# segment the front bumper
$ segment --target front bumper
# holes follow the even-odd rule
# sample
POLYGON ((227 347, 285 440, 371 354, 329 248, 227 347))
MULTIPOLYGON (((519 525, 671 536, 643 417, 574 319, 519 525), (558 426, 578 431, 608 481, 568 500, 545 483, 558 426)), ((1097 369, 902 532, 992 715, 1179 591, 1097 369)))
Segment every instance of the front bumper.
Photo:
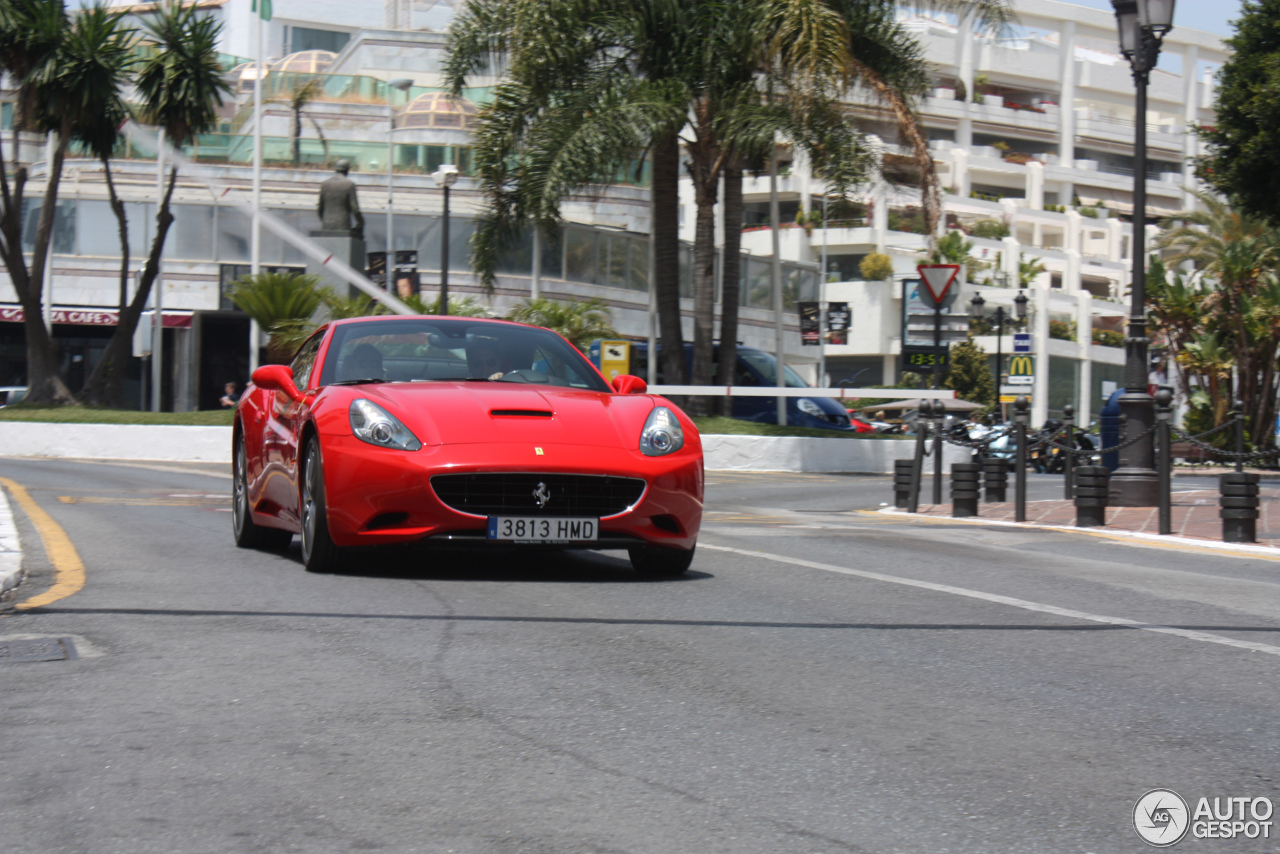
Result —
POLYGON ((640 543, 688 549, 695 544, 701 524, 704 476, 701 449, 697 446, 663 457, 648 457, 636 451, 581 445, 543 445, 539 456, 531 444, 464 444, 429 446, 410 452, 375 447, 350 436, 326 436, 321 439, 329 533, 338 546, 374 546, 433 539, 454 545, 486 542, 487 518, 460 512, 442 503, 429 483, 434 475, 503 472, 608 475, 641 478, 648 484, 640 500, 624 513, 601 519, 599 543, 579 545, 590 548, 613 548, 640 543))

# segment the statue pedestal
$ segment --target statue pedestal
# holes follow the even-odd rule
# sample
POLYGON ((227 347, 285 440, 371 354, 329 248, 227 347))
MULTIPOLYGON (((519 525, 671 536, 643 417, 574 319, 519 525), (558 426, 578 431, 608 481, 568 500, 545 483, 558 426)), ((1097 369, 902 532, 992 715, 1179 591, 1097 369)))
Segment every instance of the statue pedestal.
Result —
MULTIPOLYGON (((363 239, 355 236, 349 231, 313 230, 309 233, 313 242, 338 259, 348 264, 357 271, 363 273, 366 268, 366 245, 363 239)), ((338 296, 365 296, 364 292, 335 274, 327 267, 314 260, 307 261, 307 273, 318 276, 320 287, 330 287, 338 296)))

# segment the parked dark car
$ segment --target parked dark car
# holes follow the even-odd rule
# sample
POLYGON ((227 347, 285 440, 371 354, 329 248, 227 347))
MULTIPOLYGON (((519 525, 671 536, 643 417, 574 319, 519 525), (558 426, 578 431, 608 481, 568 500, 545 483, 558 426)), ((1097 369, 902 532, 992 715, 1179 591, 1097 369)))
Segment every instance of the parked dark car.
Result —
MULTIPOLYGON (((816 396, 810 397, 787 397, 787 425, 858 433, 857 427, 852 424, 847 410, 835 399, 816 396)), ((733 385, 753 387, 776 387, 777 361, 773 354, 754 348, 738 346, 733 385)), ((762 423, 777 423, 776 397, 771 396, 734 396, 733 400, 733 418, 762 423)), ((648 345, 642 342, 631 345, 631 373, 642 378, 648 377, 648 345)), ((785 380, 787 388, 812 388, 789 367, 785 367, 785 380)), ((692 344, 685 344, 686 364, 692 365, 692 344)), ((666 382, 660 362, 657 377, 658 384, 666 382)), ((720 348, 717 344, 713 358, 718 360, 720 348)))

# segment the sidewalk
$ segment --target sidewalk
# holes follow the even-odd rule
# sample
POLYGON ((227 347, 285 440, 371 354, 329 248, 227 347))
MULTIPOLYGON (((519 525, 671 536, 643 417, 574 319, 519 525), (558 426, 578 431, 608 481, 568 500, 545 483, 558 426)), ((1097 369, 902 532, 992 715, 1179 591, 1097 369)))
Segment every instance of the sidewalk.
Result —
MULTIPOLYGON (((1175 482, 1172 503, 1172 536, 1222 543, 1222 524, 1218 512, 1218 491, 1215 485, 1208 489, 1195 489, 1200 484, 1175 482)), ((1084 530, 1157 535, 1159 530, 1158 509, 1154 507, 1146 508, 1115 507, 1106 509, 1106 526, 1079 529, 1084 530)), ((1260 491, 1260 516, 1257 523, 1257 545, 1280 549, 1280 483, 1263 480, 1260 491)), ((1026 524, 1068 528, 1075 526, 1076 514, 1074 503, 1068 499, 1028 501, 1026 507, 1026 524)), ((992 522, 1013 522, 1015 518, 1014 502, 990 503, 979 503, 977 518, 992 522)), ((920 504, 918 514, 934 517, 951 517, 951 504, 932 505, 920 504)), ((1013 485, 1011 481, 1006 495, 1013 495, 1013 485)))

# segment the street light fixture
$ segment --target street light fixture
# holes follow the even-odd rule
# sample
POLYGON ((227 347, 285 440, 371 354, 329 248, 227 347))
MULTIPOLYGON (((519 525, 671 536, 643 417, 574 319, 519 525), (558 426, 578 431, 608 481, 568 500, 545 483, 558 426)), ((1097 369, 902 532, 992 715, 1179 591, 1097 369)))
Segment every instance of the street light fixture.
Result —
POLYGON ((392 101, 392 90, 398 90, 405 93, 413 84, 413 80, 404 78, 388 80, 387 96, 388 122, 387 172, 386 231, 384 273, 384 288, 389 291, 392 289, 392 273, 395 262, 394 250, 393 211, 393 181, 394 151, 393 136, 395 128, 394 123, 394 107, 392 101))
POLYGON ((450 188, 457 180, 460 173, 456 166, 452 164, 443 164, 432 175, 437 185, 441 187, 443 192, 442 240, 441 251, 441 279, 439 305, 439 314, 448 316, 448 282, 449 260, 449 194, 450 188))
MULTIPOLYGON (((1155 418, 1154 401, 1148 390, 1148 346, 1145 313, 1145 254, 1147 143, 1147 93, 1150 71, 1156 66, 1163 37, 1172 29, 1175 0, 1111 0, 1116 16, 1120 48, 1131 67, 1136 89, 1132 239, 1133 267, 1131 293, 1131 310, 1126 340, 1125 392, 1118 401, 1130 436, 1153 433, 1155 418)), ((1154 466, 1154 440, 1150 436, 1121 451, 1120 467, 1113 473, 1110 503, 1114 506, 1156 506, 1158 494, 1158 476, 1154 466)))
MULTIPOLYGON (((1014 313, 1011 317, 1003 306, 997 306, 992 316, 997 326, 997 359, 995 369, 995 381, 998 398, 1004 374, 1003 367, 1003 343, 1004 325, 1007 320, 1013 320, 1024 321, 1027 315, 1027 305, 1029 301, 1025 294, 1020 290, 1014 300, 1014 313)), ((985 315, 985 300, 979 292, 970 300, 970 316, 982 320, 985 315)))

